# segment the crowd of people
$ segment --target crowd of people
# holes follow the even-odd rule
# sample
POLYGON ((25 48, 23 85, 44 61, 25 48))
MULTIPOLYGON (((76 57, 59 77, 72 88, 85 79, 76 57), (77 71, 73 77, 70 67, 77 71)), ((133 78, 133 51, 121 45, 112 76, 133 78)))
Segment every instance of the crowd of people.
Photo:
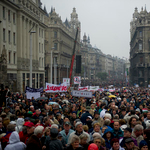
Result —
POLYGON ((71 91, 64 93, 47 93, 43 92, 41 95, 41 99, 37 100, 33 97, 30 99, 26 99, 26 94, 14 93, 9 91, 8 87, 5 88, 5 94, 1 94, 0 113, 0 150, 66 150, 150 150, 150 90, 145 88, 136 88, 132 87, 116 89, 114 92, 110 93, 106 88, 103 92, 98 91, 94 91, 92 98, 74 97, 71 95, 71 91), (5 102, 9 99, 8 103, 5 102))

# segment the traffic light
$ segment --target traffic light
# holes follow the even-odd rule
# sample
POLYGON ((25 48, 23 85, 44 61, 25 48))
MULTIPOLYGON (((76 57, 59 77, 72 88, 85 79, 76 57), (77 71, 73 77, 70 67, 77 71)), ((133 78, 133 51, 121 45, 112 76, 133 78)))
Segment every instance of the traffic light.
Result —
POLYGON ((81 73, 81 55, 76 55, 76 73, 81 73))

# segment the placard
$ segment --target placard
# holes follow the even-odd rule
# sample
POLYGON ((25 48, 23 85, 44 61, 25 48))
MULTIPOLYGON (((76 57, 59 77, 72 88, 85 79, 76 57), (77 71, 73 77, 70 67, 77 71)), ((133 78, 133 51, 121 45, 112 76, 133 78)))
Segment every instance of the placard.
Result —
POLYGON ((86 87, 78 87, 78 90, 81 91, 87 91, 88 90, 88 86, 84 86, 86 87))
POLYGON ((81 84, 81 77, 79 76, 75 76, 74 79, 74 84, 81 84))
POLYGON ((79 91, 73 90, 72 92, 72 96, 79 97, 93 98, 92 97, 92 92, 86 91, 79 91))
POLYGON ((27 99, 32 99, 33 96, 34 98, 35 99, 36 99, 40 97, 41 97, 40 92, 26 92, 27 99))

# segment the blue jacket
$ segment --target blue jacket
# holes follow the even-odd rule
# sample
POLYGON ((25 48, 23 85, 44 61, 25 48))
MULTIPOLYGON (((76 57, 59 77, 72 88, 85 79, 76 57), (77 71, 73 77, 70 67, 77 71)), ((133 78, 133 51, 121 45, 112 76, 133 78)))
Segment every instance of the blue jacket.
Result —
POLYGON ((63 136, 65 140, 65 144, 69 143, 68 142, 68 139, 71 133, 75 131, 71 129, 70 129, 68 134, 66 136, 65 130, 60 131, 61 135, 63 136))
POLYGON ((112 130, 109 128, 105 129, 105 131, 103 137, 105 140, 105 142, 106 148, 111 149, 111 140, 114 136, 113 137, 112 130), (107 133, 110 132, 111 134, 111 139, 109 141, 106 137, 106 133, 107 133))

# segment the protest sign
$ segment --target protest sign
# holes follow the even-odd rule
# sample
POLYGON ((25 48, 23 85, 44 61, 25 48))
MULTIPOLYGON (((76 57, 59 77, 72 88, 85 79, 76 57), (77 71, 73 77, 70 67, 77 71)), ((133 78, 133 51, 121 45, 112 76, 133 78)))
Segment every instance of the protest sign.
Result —
POLYGON ((84 86, 86 87, 78 87, 78 90, 81 91, 87 91, 88 90, 88 86, 84 86))
POLYGON ((61 92, 67 92, 67 85, 68 84, 64 83, 60 85, 57 85, 49 83, 46 83, 46 87, 45 91, 48 93, 52 93, 61 92))
POLYGON ((91 98, 92 96, 92 92, 86 91, 79 91, 73 90, 72 92, 72 96, 78 97, 82 97, 91 98))

